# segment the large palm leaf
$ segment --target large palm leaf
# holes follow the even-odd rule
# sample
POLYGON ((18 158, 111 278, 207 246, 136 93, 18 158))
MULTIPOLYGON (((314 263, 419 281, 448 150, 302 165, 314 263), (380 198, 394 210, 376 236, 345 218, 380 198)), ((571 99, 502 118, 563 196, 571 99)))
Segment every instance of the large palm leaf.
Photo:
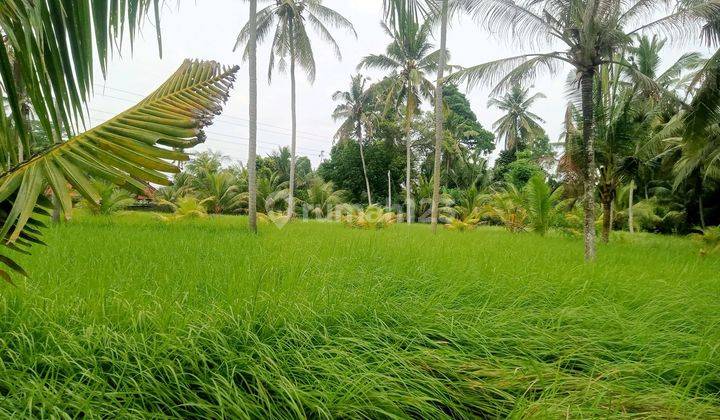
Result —
POLYGON ((75 0, 71 2, 62 0, 3 0, 0 4, 0 25, 2 36, 0 44, 0 80, 11 111, 9 117, 18 128, 9 140, 6 135, 2 140, 6 149, 15 151, 7 156, 11 165, 26 160, 31 154, 31 133, 26 126, 28 122, 23 118, 23 105, 29 105, 46 136, 60 142, 63 136, 71 137, 84 122, 84 103, 92 93, 94 60, 98 60, 104 74, 108 56, 119 45, 118 41, 128 34, 132 44, 142 22, 153 10, 160 46, 159 9, 161 0, 75 0))
MULTIPOLYGON (((109 181, 125 188, 142 192, 148 183, 169 185, 165 173, 176 173, 180 170, 170 162, 188 160, 188 154, 178 150, 194 146, 204 140, 202 128, 210 123, 213 116, 219 113, 233 83, 237 67, 224 67, 214 62, 187 61, 160 87, 137 105, 96 127, 48 149, 9 170, 0 176, 0 238, 13 249, 26 251, 34 243, 40 242, 38 228, 43 226, 38 216, 46 213, 47 200, 42 196, 47 187, 51 188, 66 215, 73 209, 67 186, 70 185, 89 202, 97 204, 100 198, 88 175, 109 181)), ((0 256, 0 262, 17 272, 25 274, 9 257, 0 256)), ((0 276, 9 279, 8 273, 0 269, 0 276)))

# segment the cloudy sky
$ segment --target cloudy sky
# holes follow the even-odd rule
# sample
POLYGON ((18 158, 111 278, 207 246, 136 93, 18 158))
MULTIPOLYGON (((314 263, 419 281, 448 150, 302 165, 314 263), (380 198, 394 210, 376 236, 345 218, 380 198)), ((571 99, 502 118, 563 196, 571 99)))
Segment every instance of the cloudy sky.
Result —
MULTIPOLYGON (((90 104, 91 122, 98 124, 129 107, 161 84, 185 58, 211 59, 226 64, 241 64, 239 77, 223 114, 207 131, 208 141, 197 150, 210 149, 220 151, 234 160, 246 161, 248 138, 248 109, 247 66, 243 65, 240 53, 232 51, 237 33, 247 20, 247 3, 240 0, 183 0, 178 7, 167 7, 162 11, 163 59, 158 56, 154 29, 151 24, 145 24, 144 35, 137 41, 133 54, 126 47, 122 56, 113 58, 106 81, 98 78, 95 88, 95 97, 90 104)), ((333 136, 337 128, 330 115, 335 106, 330 96, 337 90, 346 89, 360 59, 369 53, 382 53, 389 40, 380 28, 382 0, 326 0, 325 5, 341 13, 355 25, 358 36, 336 31, 343 55, 342 61, 337 61, 329 48, 317 37, 314 42, 318 73, 313 86, 300 76, 298 82, 298 154, 309 156, 315 165, 330 152, 333 136)), ((267 80, 268 44, 259 46, 259 154, 264 155, 290 142, 289 77, 276 73, 270 85, 267 80)), ((516 46, 485 31, 469 18, 453 21, 449 34, 448 42, 453 64, 468 66, 523 52, 516 46)), ((539 102, 534 111, 546 121, 545 128, 553 141, 561 134, 566 101, 564 81, 570 69, 565 69, 560 74, 538 78, 533 89, 544 93, 548 98, 539 102)), ((473 108, 482 124, 489 129, 500 114, 497 110, 487 108, 489 90, 475 89, 467 93, 473 108)), ((678 57, 682 49, 667 50, 665 59, 667 63, 678 57)), ((369 77, 378 78, 381 74, 365 72, 369 77)))

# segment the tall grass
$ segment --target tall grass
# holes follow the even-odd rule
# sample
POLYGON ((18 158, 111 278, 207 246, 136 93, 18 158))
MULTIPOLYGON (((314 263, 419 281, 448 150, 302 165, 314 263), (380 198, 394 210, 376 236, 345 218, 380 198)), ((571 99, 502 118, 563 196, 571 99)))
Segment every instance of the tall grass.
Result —
POLYGON ((445 231, 434 237, 424 226, 397 226, 381 231, 350 230, 337 224, 293 222, 280 231, 270 224, 257 237, 247 233, 244 218, 216 218, 167 224, 146 215, 87 218, 49 230, 47 237, 50 246, 23 260, 33 278, 0 288, 0 417, 179 417, 283 418, 306 417, 424 418, 453 417, 720 417, 720 261, 714 257, 699 258, 696 246, 686 239, 644 235, 622 236, 601 249, 597 264, 583 265, 581 243, 554 236, 514 235, 490 227, 467 233, 445 231))

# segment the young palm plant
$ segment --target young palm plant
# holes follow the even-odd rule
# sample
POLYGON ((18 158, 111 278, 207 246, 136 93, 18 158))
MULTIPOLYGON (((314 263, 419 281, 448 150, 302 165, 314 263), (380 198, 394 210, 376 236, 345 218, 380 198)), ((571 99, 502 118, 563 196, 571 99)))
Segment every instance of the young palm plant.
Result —
POLYGON ((506 188, 491 195, 487 203, 483 208, 483 215, 488 216, 500 223, 511 233, 527 231, 528 213, 522 189, 517 188, 514 184, 508 184, 506 188))
MULTIPOLYGON (((276 62, 280 71, 285 71, 288 66, 291 82, 291 158, 288 203, 288 216, 292 217, 295 207, 294 202, 297 136, 296 93, 296 67, 298 66, 305 72, 310 83, 314 82, 316 74, 316 65, 314 53, 307 26, 308 22, 319 34, 321 39, 329 44, 338 59, 342 58, 340 48, 327 26, 346 30, 356 35, 353 24, 340 14, 322 4, 322 0, 275 0, 274 3, 257 12, 255 31, 257 43, 263 43, 274 29, 272 40, 268 70, 268 77, 271 81, 276 62)), ((241 29, 234 48, 244 47, 244 57, 249 57, 250 47, 251 23, 249 22, 241 29)))
POLYGON ((182 220, 204 218, 208 216, 206 206, 209 199, 201 200, 196 197, 191 195, 180 197, 176 202, 162 201, 158 204, 171 208, 173 212, 173 216, 161 216, 161 220, 168 221, 178 221, 182 220))
POLYGON ((523 201, 527 210, 531 227, 534 232, 544 236, 552 225, 552 223, 556 208, 562 197, 563 192, 561 188, 551 189, 542 175, 535 175, 529 180, 524 189, 523 201))
POLYGON ((446 227, 450 230, 465 231, 472 230, 481 222, 483 214, 483 209, 488 199, 487 194, 482 194, 473 186, 461 194, 459 201, 456 205, 451 208, 447 206, 441 209, 441 212, 451 214, 447 219, 446 227))
POLYGON ((236 177, 230 171, 225 170, 219 172, 213 173, 207 176, 204 187, 201 191, 201 196, 206 202, 206 206, 211 213, 216 214, 225 214, 238 213, 240 209, 246 202, 246 197, 242 194, 238 186, 236 177))
POLYGON ((91 202, 84 200, 79 205, 89 209, 92 214, 99 215, 112 215, 127 208, 135 203, 135 198, 126 190, 119 188, 112 184, 104 181, 92 180, 92 184, 98 193, 99 199, 97 203, 91 202))
POLYGON ((543 44, 549 48, 548 52, 524 54, 494 61, 469 68, 460 74, 472 85, 482 83, 494 86, 496 92, 518 83, 532 79, 542 71, 556 72, 563 65, 570 65, 575 71, 580 88, 582 123, 582 143, 585 162, 582 177, 584 188, 583 206, 585 211, 584 232, 586 261, 595 260, 595 189, 597 176, 594 145, 595 81, 600 65, 612 63, 622 65, 647 85, 652 87, 653 81, 641 75, 632 66, 613 60, 616 52, 629 48, 633 35, 648 31, 665 32, 679 38, 687 38, 699 34, 700 25, 720 15, 720 4, 712 1, 687 1, 670 10, 667 2, 610 0, 605 1, 589 0, 566 1, 562 0, 467 0, 464 5, 492 30, 498 32, 508 32, 521 43, 543 44), (661 15, 655 20, 647 22, 646 16, 661 15))
POLYGON ((411 19, 406 18, 397 23, 395 28, 391 28, 385 24, 381 24, 386 34, 392 38, 392 42, 387 48, 385 54, 367 55, 358 66, 358 70, 366 68, 392 72, 380 86, 386 87, 385 97, 386 110, 392 105, 399 107, 404 103, 405 112, 404 121, 406 148, 406 178, 405 182, 407 223, 412 223, 414 215, 412 199, 412 122, 423 98, 428 99, 432 98, 434 87, 428 76, 438 69, 439 52, 432 53, 433 46, 429 41, 431 33, 431 25, 429 21, 420 24, 411 19))
POLYGON ((304 204, 310 215, 315 218, 319 219, 327 217, 333 210, 336 206, 344 202, 345 191, 341 190, 335 190, 333 182, 326 182, 317 177, 314 177, 307 182, 306 200, 304 204))

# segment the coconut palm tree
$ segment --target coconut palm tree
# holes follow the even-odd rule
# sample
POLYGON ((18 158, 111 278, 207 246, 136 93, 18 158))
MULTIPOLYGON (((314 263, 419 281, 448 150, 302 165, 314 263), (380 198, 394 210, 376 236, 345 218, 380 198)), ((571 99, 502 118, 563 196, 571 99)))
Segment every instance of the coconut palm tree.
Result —
POLYGON ((197 190, 199 196, 205 201, 207 210, 214 214, 226 214, 239 212, 241 205, 245 203, 245 198, 237 184, 237 179, 231 172, 227 170, 222 171, 210 174, 205 178, 203 188, 197 190))
MULTIPOLYGON (((72 202, 68 188, 69 184, 89 202, 97 204, 101 196, 90 181, 89 175, 140 192, 146 191, 146 183, 168 184, 165 174, 178 171, 173 162, 188 160, 188 156, 181 150, 195 145, 204 140, 202 129, 221 109, 221 105, 227 98, 237 68, 226 68, 211 62, 186 61, 170 79, 142 102, 103 124, 78 135, 86 121, 85 104, 91 94, 97 64, 104 75, 107 69, 107 59, 122 44, 116 41, 127 33, 132 44, 145 19, 154 12, 161 55, 159 19, 160 0, 86 1, 83 7, 66 7, 60 2, 30 2, 23 0, 5 0, 0 15, 0 82, 9 107, 0 109, 0 160, 3 164, 0 176, 0 240, 10 248, 26 252, 32 243, 40 242, 42 222, 37 219, 52 205, 44 193, 50 191, 61 213, 68 219, 72 211, 72 202), (34 130, 28 125, 29 115, 37 122, 43 134, 52 144, 34 148, 34 130)), ((12 270, 25 275, 25 271, 5 255, 0 255, 0 261, 12 270)), ((0 269, 0 277, 10 282, 9 272, 0 269)))
POLYGON ((83 200, 79 205, 86 208, 93 214, 98 215, 112 215, 127 208, 135 204, 135 198, 127 191, 105 181, 92 180, 92 184, 98 193, 100 198, 97 204, 83 200))
MULTIPOLYGON (((600 197, 603 209, 602 240, 607 244, 612 226, 612 207, 619 184, 628 177, 632 187, 642 165, 651 165, 654 156, 638 156, 647 145, 648 141, 661 124, 666 115, 673 115, 680 111, 682 90, 688 75, 704 63, 700 53, 692 52, 685 53, 662 72, 661 52, 666 41, 657 37, 639 36, 626 55, 616 54, 616 62, 628 63, 637 70, 628 73, 625 66, 617 64, 605 64, 600 67, 600 76, 611 83, 599 83, 595 90, 600 94, 596 106, 596 160, 598 164, 600 197), (655 89, 648 89, 639 77, 653 80, 655 89)), ((633 208, 634 194, 630 189, 628 215, 633 220, 633 208)))
POLYGON ((562 196, 562 186, 554 189, 550 187, 543 176, 538 174, 532 177, 528 182, 524 188, 524 196, 525 206, 528 212, 531 229, 542 236, 547 233, 552 223, 553 214, 562 196))
POLYGON ((433 14, 440 18, 440 36, 439 67, 437 73, 437 81, 435 87, 435 135, 433 177, 433 196, 431 216, 431 221, 433 232, 437 232, 437 227, 439 215, 441 166, 444 127, 443 110, 443 94, 444 72, 447 61, 447 37, 448 19, 450 12, 450 0, 384 0, 385 15, 394 26, 399 21, 401 26, 404 19, 410 19, 416 22, 419 14, 433 14))
POLYGON ((315 218, 323 218, 329 215, 336 206, 344 202, 345 191, 341 190, 335 190, 335 185, 331 182, 326 182, 318 177, 312 177, 306 184, 306 199, 304 205, 308 212, 315 218))
POLYGON ((488 106, 492 107, 496 107, 506 113, 494 123, 493 127, 496 131, 498 139, 502 139, 506 150, 516 149, 520 146, 527 146, 538 136, 545 134, 540 124, 545 122, 542 118, 530 111, 530 108, 540 99, 546 98, 545 94, 539 93, 530 96, 529 88, 524 88, 519 85, 514 85, 511 90, 500 98, 493 98, 489 100, 488 106))
POLYGON ((372 116, 374 109, 374 93, 373 89, 366 86, 369 79, 359 74, 351 77, 351 86, 349 91, 338 91, 334 93, 332 99, 335 101, 342 101, 335 109, 332 116, 335 121, 343 121, 335 136, 336 139, 346 138, 354 136, 358 142, 368 201, 368 205, 372 205, 372 199, 364 152, 363 126, 368 125, 372 116))
POLYGON ((385 54, 375 54, 364 57, 358 66, 358 70, 366 68, 386 71, 392 73, 380 85, 386 88, 385 101, 387 110, 393 103, 398 107, 404 103, 405 113, 405 120, 404 124, 406 143, 406 199, 407 223, 412 223, 414 212, 412 204, 412 125, 413 119, 419 108, 422 99, 431 99, 434 89, 433 83, 427 78, 429 74, 437 71, 438 66, 439 52, 432 52, 433 47, 429 40, 431 33, 431 26, 429 21, 419 24, 409 19, 403 19, 399 26, 392 29, 384 23, 380 25, 386 33, 393 41, 388 45, 385 54))
POLYGON ((441 25, 441 37, 439 55, 439 59, 435 89, 435 143, 433 173, 433 197, 431 215, 431 223, 433 232, 437 233, 437 228, 439 216, 440 194, 440 172, 442 156, 441 151, 444 138, 444 120, 443 93, 444 73, 447 62, 447 35, 449 0, 442 0, 440 13, 441 25))
POLYGON ((427 17, 430 11, 430 7, 436 6, 436 0, 383 0, 384 17, 388 22, 390 26, 402 25, 405 21, 409 20, 417 23, 422 17, 427 17))
MULTIPOLYGON (((669 3, 643 0, 579 0, 575 1, 555 0, 465 0, 466 8, 496 33, 508 32, 521 44, 544 45, 550 48, 549 52, 523 54, 482 64, 468 69, 461 74, 471 85, 482 83, 495 87, 495 92, 533 78, 541 72, 557 72, 563 64, 574 68, 579 88, 582 122, 582 142, 585 161, 583 174, 584 196, 583 201, 585 217, 584 225, 585 257, 589 262, 595 258, 595 199, 596 171, 594 141, 595 94, 594 88, 599 66, 614 62, 614 54, 628 48, 635 34, 652 31, 669 33, 677 38, 688 38, 699 34, 701 25, 720 15, 720 4, 713 1, 693 0, 680 2, 676 7, 670 8, 669 3), (649 23, 645 17, 660 15, 649 23)), ((619 63, 631 73, 639 73, 627 63, 619 63)), ((636 74, 643 83, 652 86, 652 81, 636 74)), ((713 30, 713 24, 706 27, 713 30)))
MULTIPOLYGON (((291 153, 290 180, 288 200, 288 216, 294 215, 294 201, 297 131, 296 102, 296 67, 299 66, 306 74, 309 82, 314 82, 316 73, 316 64, 313 50, 307 27, 308 22, 318 33, 321 39, 329 44, 338 59, 342 58, 340 48, 327 26, 347 30, 356 36, 352 23, 337 12, 323 5, 321 0, 277 0, 257 13, 256 35, 258 44, 264 42, 274 29, 272 40, 268 70, 268 77, 270 81, 277 62, 280 72, 289 67, 291 86, 291 153)), ((245 55, 249 56, 251 24, 249 21, 237 36, 236 48, 244 45, 245 55)))
POLYGON ((644 112, 648 121, 652 121, 651 127, 637 143, 633 154, 623 159, 620 178, 627 183, 628 209, 627 207, 628 225, 631 234, 635 229, 634 217, 635 197, 635 189, 641 186, 647 187, 655 172, 667 142, 657 142, 652 140, 652 136, 658 131, 655 126, 662 124, 680 112, 681 98, 685 98, 694 71, 706 63, 701 54, 694 52, 685 53, 679 59, 663 70, 662 65, 661 53, 668 40, 653 36, 644 35, 637 38, 637 45, 630 48, 628 60, 644 75, 651 78, 663 88, 664 95, 659 97, 653 92, 648 92, 642 89, 643 83, 633 82, 631 74, 630 81, 638 87, 637 98, 638 107, 644 112))
POLYGON ((250 0, 248 50, 249 74, 249 140, 248 163, 248 205, 249 227, 253 233, 257 233, 257 170, 256 166, 257 150, 257 104, 258 106, 257 91, 257 0, 250 0))

